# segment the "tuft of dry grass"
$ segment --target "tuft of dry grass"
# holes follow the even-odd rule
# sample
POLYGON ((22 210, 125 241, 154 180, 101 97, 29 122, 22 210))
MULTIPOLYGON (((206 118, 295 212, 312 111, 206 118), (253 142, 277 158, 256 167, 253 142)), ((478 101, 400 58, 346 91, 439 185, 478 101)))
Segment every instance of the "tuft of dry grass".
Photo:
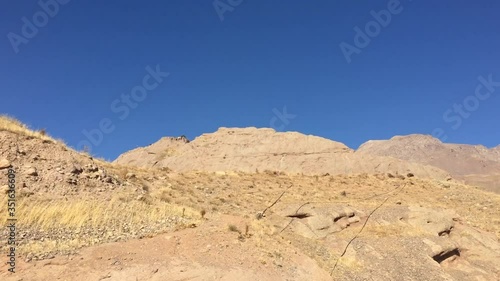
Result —
POLYGON ((162 188, 157 188, 153 193, 152 191, 152 196, 163 202, 165 202, 170 203, 174 197, 172 191, 172 189, 167 187, 160 187, 162 188))
POLYGON ((116 168, 115 166, 115 173, 122 179, 126 179, 126 175, 130 172, 129 171, 128 167, 121 166, 117 166, 116 168))
POLYGON ((232 232, 236 232, 240 233, 240 232, 236 225, 230 224, 228 226, 228 230, 232 232))

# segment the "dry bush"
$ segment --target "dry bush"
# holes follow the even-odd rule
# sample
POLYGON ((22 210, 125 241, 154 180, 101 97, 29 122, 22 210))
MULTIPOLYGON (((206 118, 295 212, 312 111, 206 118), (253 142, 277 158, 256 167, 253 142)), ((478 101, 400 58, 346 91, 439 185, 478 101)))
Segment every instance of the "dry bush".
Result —
POLYGON ((166 188, 162 188, 157 190, 151 195, 155 198, 156 198, 162 202, 165 202, 170 203, 173 197, 170 190, 166 188))
POLYGON ((142 180, 141 181, 141 187, 144 192, 149 193, 153 188, 153 187, 148 181, 142 180))
POLYGON ((161 167, 160 170, 167 173, 173 172, 171 171, 173 170, 168 167, 161 167))
POLYGON ((265 171, 264 169, 264 174, 269 175, 276 175, 280 174, 276 171, 272 171, 267 169, 265 171))
POLYGON ((119 178, 124 179, 126 179, 126 176, 129 172, 129 168, 124 166, 118 166, 120 167, 116 167, 115 172, 119 178))
POLYGON ((237 232, 240 233, 240 232, 236 225, 230 224, 228 226, 228 230, 233 232, 237 232))

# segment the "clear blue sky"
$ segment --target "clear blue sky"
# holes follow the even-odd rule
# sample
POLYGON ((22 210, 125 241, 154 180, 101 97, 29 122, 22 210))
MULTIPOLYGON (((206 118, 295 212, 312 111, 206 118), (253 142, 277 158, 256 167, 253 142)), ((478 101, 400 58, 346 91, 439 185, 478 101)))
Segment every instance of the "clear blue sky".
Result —
POLYGON ((203 133, 216 131, 218 127, 270 127, 272 123, 279 130, 304 132, 340 141, 353 148, 370 139, 385 139, 397 135, 415 133, 431 134, 440 127, 447 137, 446 142, 481 144, 491 147, 500 144, 500 1, 440 1, 408 0, 397 3, 393 1, 321 1, 219 0, 219 15, 212 1, 177 0, 135 1, 60 0, 57 10, 51 0, 41 0, 52 3, 46 8, 52 15, 47 16, 37 1, 2 1, 0 5, 1 40, 0 89, 1 93, 0 112, 12 115, 35 128, 46 128, 49 133, 75 147, 88 140, 81 131, 93 132, 104 122, 102 142, 94 133, 96 145, 92 144, 92 153, 110 159, 129 149, 150 144, 163 136, 185 135, 191 139, 203 133), (370 44, 355 43, 356 26, 363 30, 371 28, 370 44), (154 69, 158 64, 161 72, 171 73, 160 83, 148 76, 147 65, 154 69), (357 49, 348 63, 340 47, 342 41, 357 49), (285 124, 275 115, 285 107, 295 117, 285 124), (121 95, 131 95, 132 90, 142 100, 132 105, 121 100, 121 95), (480 86, 479 75, 487 79, 490 74, 494 86, 480 86), (375 19, 370 11, 381 12, 381 20, 384 25, 369 23, 375 19), (140 96, 144 78, 149 89, 146 97, 140 96), (467 103, 460 113, 452 106, 467 103), (383 16, 391 13, 390 23, 383 16))

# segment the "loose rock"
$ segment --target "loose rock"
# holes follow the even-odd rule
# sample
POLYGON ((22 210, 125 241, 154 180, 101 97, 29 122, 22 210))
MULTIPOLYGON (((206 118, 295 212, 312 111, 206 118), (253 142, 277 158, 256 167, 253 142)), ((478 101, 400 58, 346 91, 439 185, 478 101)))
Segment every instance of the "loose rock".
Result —
POLYGON ((6 159, 0 159, 0 169, 2 169, 9 168, 11 165, 11 163, 6 159))
POLYGON ((83 172, 83 168, 78 164, 74 164, 72 169, 71 172, 73 174, 79 174, 83 172))
POLYGON ((30 167, 26 170, 26 174, 30 176, 38 176, 38 172, 37 172, 36 168, 32 167, 30 167))

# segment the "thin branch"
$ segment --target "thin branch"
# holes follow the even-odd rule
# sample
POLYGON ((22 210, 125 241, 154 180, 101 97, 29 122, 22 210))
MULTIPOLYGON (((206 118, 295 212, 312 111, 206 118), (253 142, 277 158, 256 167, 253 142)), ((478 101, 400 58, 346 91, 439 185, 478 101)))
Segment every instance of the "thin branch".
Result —
MULTIPOLYGON (((259 214, 260 217, 264 217, 266 211, 275 205, 283 196, 293 185, 292 183, 287 189, 283 191, 279 197, 269 206, 267 207, 261 212, 259 214)), ((280 186, 281 188, 281 185, 280 186)))
POLYGON ((336 261, 330 273, 331 277, 332 276, 334 271, 336 268, 339 261, 345 254, 347 250, 350 245, 361 233, 364 229, 372 215, 376 211, 380 208, 391 198, 395 196, 401 192, 404 188, 406 186, 406 182, 403 186, 404 187, 399 188, 398 192, 397 192, 391 196, 387 197, 382 203, 373 210, 370 213, 367 217, 363 225, 359 231, 348 243, 344 249, 342 253, 336 261))

